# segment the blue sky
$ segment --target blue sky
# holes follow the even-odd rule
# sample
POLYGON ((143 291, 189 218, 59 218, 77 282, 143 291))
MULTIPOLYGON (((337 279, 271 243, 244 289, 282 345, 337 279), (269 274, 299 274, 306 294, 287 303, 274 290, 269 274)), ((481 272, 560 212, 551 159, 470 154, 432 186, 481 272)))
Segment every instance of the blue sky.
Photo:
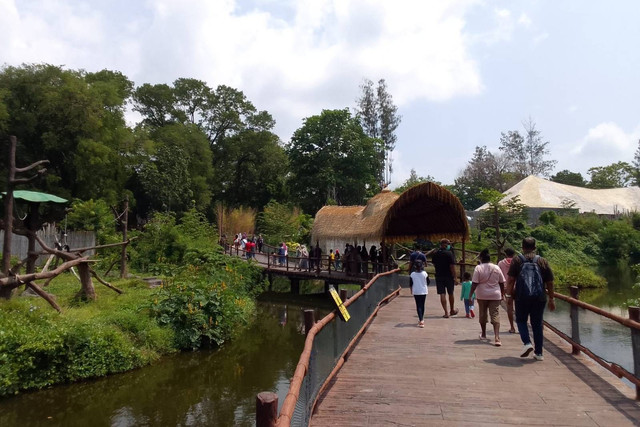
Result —
POLYGON ((567 169, 587 175, 588 168, 620 161, 632 162, 640 137, 640 1, 493 1, 459 0, 452 1, 276 0, 233 1, 179 0, 132 1, 0 0, 0 64, 47 63, 95 71, 107 68, 121 71, 136 83, 170 83, 181 76, 202 79, 213 87, 222 83, 242 90, 258 109, 268 110, 277 121, 276 132, 286 142, 306 117, 320 113, 322 109, 354 108, 362 78, 385 79, 403 118, 397 134, 392 187, 404 182, 412 168, 445 184, 453 183, 479 144, 497 152, 501 131, 522 130, 522 122, 530 117, 549 143, 550 157, 558 161, 556 171, 567 169))

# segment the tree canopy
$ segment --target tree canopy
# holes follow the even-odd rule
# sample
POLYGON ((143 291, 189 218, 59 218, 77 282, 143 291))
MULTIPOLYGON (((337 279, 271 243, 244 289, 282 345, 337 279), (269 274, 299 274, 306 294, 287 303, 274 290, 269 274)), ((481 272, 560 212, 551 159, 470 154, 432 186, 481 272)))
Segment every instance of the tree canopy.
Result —
POLYGON ((292 197, 299 202, 304 211, 314 214, 324 204, 357 205, 364 203, 365 198, 375 194, 381 190, 376 177, 382 162, 378 154, 381 147, 380 140, 367 136, 356 118, 352 117, 348 109, 342 110, 325 110, 319 115, 306 118, 302 127, 295 131, 293 136, 286 148, 290 161, 291 176, 289 180, 289 185, 292 197))

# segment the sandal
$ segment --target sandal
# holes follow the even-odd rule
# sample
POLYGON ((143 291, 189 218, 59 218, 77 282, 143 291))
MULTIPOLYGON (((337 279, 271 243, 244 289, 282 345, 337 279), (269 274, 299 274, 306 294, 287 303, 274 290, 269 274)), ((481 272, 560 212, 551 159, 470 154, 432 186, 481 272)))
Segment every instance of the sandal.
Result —
POLYGON ((512 334, 515 334, 516 332, 516 330, 514 329, 507 331, 512 334))
POLYGON ((494 344, 496 347, 500 347, 501 345, 501 341, 497 340, 497 342, 496 340, 494 344))
POLYGON ((449 314, 446 314, 441 317, 445 318, 449 318, 450 317, 449 314))
POLYGON ((459 311, 458 309, 455 309, 451 311, 450 314, 452 316, 457 315, 459 311))
POLYGON ((487 341, 489 340, 486 336, 484 337, 480 334, 478 338, 479 338, 480 341, 487 341))

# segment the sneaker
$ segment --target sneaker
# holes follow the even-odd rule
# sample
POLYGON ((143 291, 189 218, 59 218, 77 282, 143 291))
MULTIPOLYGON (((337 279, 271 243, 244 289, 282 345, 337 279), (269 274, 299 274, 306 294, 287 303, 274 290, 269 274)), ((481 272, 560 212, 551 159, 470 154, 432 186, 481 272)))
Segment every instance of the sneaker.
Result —
POLYGON ((475 314, 473 309, 471 309, 470 312, 471 318, 475 318, 475 314))
POLYGON ((466 318, 471 318, 470 314, 466 314, 466 318))
POLYGON ((523 345, 523 347, 520 357, 528 357, 529 355, 534 349, 533 345, 530 343, 523 345))
POLYGON ((544 360, 544 356, 541 354, 534 354, 534 359, 538 361, 542 361, 544 360))

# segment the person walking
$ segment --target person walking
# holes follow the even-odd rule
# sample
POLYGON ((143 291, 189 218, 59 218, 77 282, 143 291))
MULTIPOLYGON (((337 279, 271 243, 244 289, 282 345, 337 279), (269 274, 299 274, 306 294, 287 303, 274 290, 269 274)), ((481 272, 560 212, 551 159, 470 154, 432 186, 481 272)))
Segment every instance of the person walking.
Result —
POLYGON ((479 255, 481 263, 475 267, 472 279, 472 283, 470 294, 476 293, 479 310, 479 321, 481 328, 481 333, 479 338, 482 340, 488 340, 486 333, 486 324, 489 317, 494 330, 494 345, 498 347, 502 345, 499 334, 500 326, 500 318, 499 313, 500 303, 504 297, 504 285, 505 279, 500 269, 497 265, 490 262, 490 255, 488 249, 484 249, 479 255))
POLYGON ((433 253, 432 258, 432 262, 435 268, 435 276, 437 292, 440 296, 441 305, 444 311, 444 319, 458 314, 458 309, 454 308, 454 286, 458 281, 455 270, 455 258, 451 249, 451 244, 449 240, 445 238, 440 241, 440 248, 429 253, 433 253), (449 300, 450 310, 447 312, 447 301, 446 294, 448 294, 449 300))
POLYGON ((468 272, 463 273, 463 281, 461 285, 461 295, 460 299, 463 300, 465 306, 466 318, 475 318, 474 303, 476 296, 470 292, 472 284, 472 275, 468 272))
MULTIPOLYGON (((504 252, 505 252, 506 257, 498 262, 498 266, 501 270, 505 278, 507 278, 510 265, 515 254, 514 249, 510 248, 506 248, 504 252)), ((514 324, 514 314, 513 299, 509 298, 505 300, 505 308, 507 312, 508 318, 510 325, 509 333, 514 333, 516 332, 514 324)))
POLYGON ((423 261, 414 261, 414 270, 410 276, 410 288, 416 304, 416 308, 419 322, 417 327, 424 328, 424 320, 425 304, 428 291, 428 275, 424 269, 423 261))
POLYGON ((528 357, 533 350, 535 359, 539 361, 544 360, 543 351, 543 312, 548 300, 549 311, 555 311, 554 290, 554 276, 547 260, 536 254, 536 240, 532 237, 526 237, 522 243, 522 254, 513 258, 509 269, 507 283, 506 298, 513 298, 515 307, 515 319, 523 345, 520 357, 528 357), (527 319, 530 319, 533 336, 534 345, 532 345, 527 324, 527 319))

